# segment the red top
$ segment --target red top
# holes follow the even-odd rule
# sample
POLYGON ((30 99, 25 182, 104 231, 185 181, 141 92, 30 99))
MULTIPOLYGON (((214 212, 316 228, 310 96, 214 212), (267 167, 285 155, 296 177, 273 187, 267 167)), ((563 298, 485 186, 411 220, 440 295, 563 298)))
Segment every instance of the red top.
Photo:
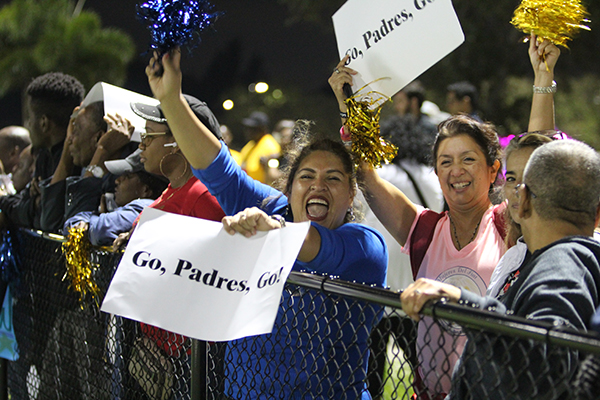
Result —
POLYGON ((170 184, 160 197, 153 202, 149 207, 176 214, 201 218, 216 221, 220 221, 225 215, 220 206, 216 198, 209 193, 205 185, 195 177, 191 177, 184 185, 179 188, 173 188, 170 184))
MULTIPOLYGON (((204 184, 195 177, 191 177, 186 184, 179 188, 172 188, 170 184, 160 197, 152 203, 149 207, 181 215, 189 216, 216 221, 220 221, 225 215, 215 197, 210 194, 204 184)), ((141 323, 142 332, 151 339, 170 356, 176 358, 180 356, 180 350, 186 340, 186 337, 149 325, 141 323)), ((186 352, 191 355, 191 348, 186 352)))

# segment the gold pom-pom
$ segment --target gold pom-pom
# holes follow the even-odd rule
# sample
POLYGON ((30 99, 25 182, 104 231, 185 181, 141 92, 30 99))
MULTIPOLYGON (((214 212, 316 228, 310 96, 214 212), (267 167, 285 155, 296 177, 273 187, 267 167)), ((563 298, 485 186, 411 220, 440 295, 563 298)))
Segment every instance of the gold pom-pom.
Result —
POLYGON ((98 306, 98 301, 99 289, 93 278, 93 268, 89 258, 91 245, 85 236, 87 230, 73 227, 69 229, 69 234, 68 239, 62 244, 62 251, 66 261, 66 271, 63 280, 68 278, 70 283, 68 287, 79 293, 81 307, 83 308, 85 297, 89 292, 98 306))
POLYGON ((518 29, 527 34, 533 33, 541 39, 546 39, 554 44, 568 48, 567 41, 571 40, 580 29, 590 30, 590 28, 583 24, 591 22, 587 19, 588 13, 580 0, 523 0, 514 13, 511 23, 518 29))
POLYGON ((379 123, 381 110, 384 104, 391 99, 377 92, 370 92, 363 96, 359 94, 362 88, 356 94, 345 101, 348 108, 346 126, 351 136, 352 146, 352 151, 357 158, 377 168, 384 164, 390 163, 397 154, 397 147, 380 136, 380 128, 379 123), (357 100, 357 96, 361 96, 361 100, 357 100), (376 99, 370 96, 376 94, 376 99))

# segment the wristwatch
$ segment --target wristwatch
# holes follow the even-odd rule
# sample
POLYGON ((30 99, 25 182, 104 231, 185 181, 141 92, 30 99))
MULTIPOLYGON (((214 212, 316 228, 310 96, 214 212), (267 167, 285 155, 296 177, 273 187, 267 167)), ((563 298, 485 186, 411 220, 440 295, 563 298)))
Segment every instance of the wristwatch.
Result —
POLYGON ((100 166, 96 165, 89 165, 86 169, 85 168, 86 172, 90 172, 93 176, 97 178, 101 178, 103 177, 105 173, 103 169, 100 166))

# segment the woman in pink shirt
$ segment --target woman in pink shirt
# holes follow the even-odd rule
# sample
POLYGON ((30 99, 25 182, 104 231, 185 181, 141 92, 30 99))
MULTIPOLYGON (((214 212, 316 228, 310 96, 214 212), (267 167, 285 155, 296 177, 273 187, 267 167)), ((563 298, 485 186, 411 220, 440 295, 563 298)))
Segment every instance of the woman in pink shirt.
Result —
MULTIPOLYGON (((371 208, 386 228, 410 256, 414 278, 426 277, 453 284, 483 296, 495 266, 506 250, 502 214, 506 204, 493 205, 490 199, 501 167, 501 150, 495 126, 487 123, 481 123, 466 115, 456 115, 438 125, 438 134, 433 149, 433 162, 449 211, 439 214, 423 208, 413 203, 397 188, 384 180, 369 166, 362 165, 363 190, 371 208)), ((450 379, 453 367, 463 349, 465 338, 459 327, 432 323, 432 319, 424 318, 419 325, 417 344, 420 366, 415 377, 415 391, 419 399, 432 399, 443 398, 450 388, 450 379)), ((533 101, 528 131, 554 129, 553 106, 553 71, 560 52, 557 47, 546 41, 538 43, 536 36, 531 36, 529 55, 535 73, 533 101)), ((343 89, 345 83, 351 84, 356 71, 346 67, 344 57, 329 79, 342 113, 347 111, 343 89)))

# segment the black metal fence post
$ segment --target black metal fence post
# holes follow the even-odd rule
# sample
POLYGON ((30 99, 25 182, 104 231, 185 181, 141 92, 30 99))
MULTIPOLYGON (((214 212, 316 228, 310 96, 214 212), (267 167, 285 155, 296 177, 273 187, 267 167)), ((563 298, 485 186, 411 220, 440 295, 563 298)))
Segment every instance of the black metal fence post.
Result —
POLYGON ((207 347, 206 342, 194 339, 192 339, 191 370, 191 400, 205 400, 207 397, 207 377, 208 373, 207 366, 207 347))
POLYGON ((0 359, 0 400, 8 400, 8 389, 7 374, 8 360, 4 359, 0 359))

